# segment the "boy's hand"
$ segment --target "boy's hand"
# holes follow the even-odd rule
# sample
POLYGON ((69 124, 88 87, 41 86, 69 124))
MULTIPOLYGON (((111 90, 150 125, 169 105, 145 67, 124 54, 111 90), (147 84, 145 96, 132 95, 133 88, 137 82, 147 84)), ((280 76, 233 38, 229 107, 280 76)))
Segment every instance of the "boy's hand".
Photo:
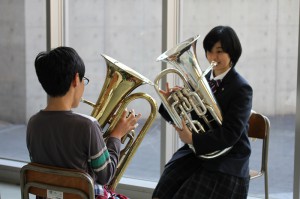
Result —
POLYGON ((122 114, 122 115, 120 119, 113 130, 110 136, 112 137, 116 137, 116 138, 120 139, 126 134, 132 130, 134 130, 137 126, 137 122, 141 116, 141 114, 136 115, 133 109, 131 112, 130 110, 129 115, 127 109, 125 109, 122 114))

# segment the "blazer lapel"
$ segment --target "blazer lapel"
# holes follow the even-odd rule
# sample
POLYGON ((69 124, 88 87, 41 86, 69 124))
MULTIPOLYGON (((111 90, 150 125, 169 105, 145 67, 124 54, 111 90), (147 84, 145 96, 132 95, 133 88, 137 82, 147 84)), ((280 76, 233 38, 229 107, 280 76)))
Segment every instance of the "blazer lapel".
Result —
MULTIPOLYGON (((218 95, 219 94, 226 89, 226 88, 231 82, 231 80, 235 75, 237 73, 235 69, 233 67, 226 75, 222 80, 221 84, 220 84, 215 93, 215 95, 218 95)), ((210 77, 212 71, 211 71, 205 76, 207 80, 208 82, 210 77)))

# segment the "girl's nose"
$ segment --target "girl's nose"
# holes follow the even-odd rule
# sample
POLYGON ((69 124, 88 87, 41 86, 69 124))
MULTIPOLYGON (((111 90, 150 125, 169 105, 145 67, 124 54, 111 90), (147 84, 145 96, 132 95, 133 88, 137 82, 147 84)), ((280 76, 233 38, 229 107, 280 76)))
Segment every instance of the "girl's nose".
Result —
POLYGON ((218 54, 214 53, 211 52, 207 54, 209 55, 207 56, 210 61, 216 61, 217 55, 218 54))

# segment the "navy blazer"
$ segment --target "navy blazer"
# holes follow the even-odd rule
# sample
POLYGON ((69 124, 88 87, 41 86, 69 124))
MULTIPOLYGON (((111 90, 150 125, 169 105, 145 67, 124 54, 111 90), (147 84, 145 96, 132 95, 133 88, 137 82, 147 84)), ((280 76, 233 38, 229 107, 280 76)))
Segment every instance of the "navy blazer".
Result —
MULTIPOLYGON (((203 159, 203 167, 207 169, 207 170, 216 171, 240 177, 249 177, 249 160, 251 149, 247 134, 248 128, 248 122, 252 107, 252 98, 253 92, 251 87, 243 77, 237 73, 233 67, 223 79, 215 94, 215 97, 221 111, 223 119, 221 126, 209 131, 205 133, 193 133, 193 144, 196 151, 196 155, 201 155, 224 149, 231 146, 233 148, 226 154, 213 159, 203 159)), ((177 151, 167 165, 192 152, 187 145, 185 145, 177 151)), ((172 121, 165 108, 161 105, 159 109, 160 114, 168 121, 172 121)), ((211 73, 208 73, 205 78, 209 79, 211 73)))

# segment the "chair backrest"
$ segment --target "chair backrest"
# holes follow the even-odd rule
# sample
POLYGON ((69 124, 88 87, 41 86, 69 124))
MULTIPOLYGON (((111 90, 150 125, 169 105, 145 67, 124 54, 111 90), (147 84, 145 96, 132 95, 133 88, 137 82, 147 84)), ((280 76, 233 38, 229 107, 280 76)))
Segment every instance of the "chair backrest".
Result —
POLYGON ((20 174, 20 184, 22 199, 28 199, 30 194, 46 198, 52 196, 52 198, 77 199, 95 199, 94 188, 94 184, 93 180, 90 175, 84 172, 79 170, 62 168, 43 165, 32 163, 30 163, 22 167, 20 174))
POLYGON ((261 114, 254 111, 252 111, 249 121, 249 125, 248 136, 251 138, 257 139, 261 139, 263 141, 262 144, 262 153, 261 166, 261 170, 258 174, 254 175, 250 175, 251 179, 258 177, 262 175, 267 171, 268 161, 268 155, 269 141, 270 123, 269 119, 265 116, 261 114))
POLYGON ((257 139, 261 139, 262 141, 262 148, 261 163, 261 167, 260 171, 252 170, 249 171, 250 179, 254 179, 256 178, 264 175, 264 177, 265 199, 269 199, 268 188, 268 153, 269 143, 270 123, 269 118, 261 114, 254 111, 252 111, 251 114, 249 121, 249 125, 248 136, 251 138, 257 139))

